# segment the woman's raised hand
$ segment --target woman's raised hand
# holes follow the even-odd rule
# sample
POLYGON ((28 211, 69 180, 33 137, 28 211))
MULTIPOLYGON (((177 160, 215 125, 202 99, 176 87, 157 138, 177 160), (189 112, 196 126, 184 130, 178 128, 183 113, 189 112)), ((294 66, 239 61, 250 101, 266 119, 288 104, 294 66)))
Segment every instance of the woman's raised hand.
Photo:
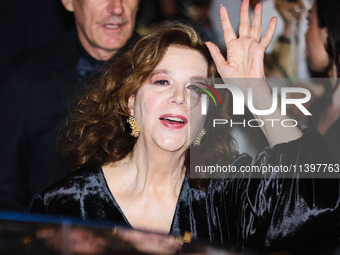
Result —
MULTIPOLYGON (((271 41, 275 30, 277 19, 272 17, 266 32, 262 39, 260 40, 262 17, 262 5, 258 4, 255 8, 252 25, 250 25, 249 8, 249 0, 243 0, 241 5, 240 18, 239 36, 236 35, 232 27, 226 8, 223 6, 220 7, 220 15, 224 38, 226 44, 227 54, 227 58, 224 58, 219 49, 216 45, 210 42, 206 43, 212 57, 219 73, 222 78, 262 78, 256 82, 252 79, 248 82, 237 82, 237 86, 242 90, 245 96, 248 92, 248 88, 253 88, 252 92, 253 106, 256 109, 269 109, 272 105, 272 99, 271 92, 264 79, 264 53, 271 41)), ((273 146, 276 144, 293 140, 301 137, 301 131, 297 128, 287 128, 280 125, 274 128, 265 118, 274 119, 280 121, 284 119, 277 108, 272 114, 255 116, 264 122, 264 125, 261 127, 270 145, 273 146)))
POLYGON ((269 24, 266 33, 260 41, 262 18, 262 5, 258 4, 255 9, 252 25, 250 25, 249 8, 249 0, 243 0, 241 6, 240 17, 239 36, 236 35, 231 24, 228 13, 225 7, 221 5, 220 10, 220 16, 227 53, 227 59, 222 55, 219 49, 215 44, 208 42, 206 44, 215 63, 218 71, 222 78, 264 78, 264 53, 271 41, 275 30, 277 20, 276 18, 272 18, 269 24))

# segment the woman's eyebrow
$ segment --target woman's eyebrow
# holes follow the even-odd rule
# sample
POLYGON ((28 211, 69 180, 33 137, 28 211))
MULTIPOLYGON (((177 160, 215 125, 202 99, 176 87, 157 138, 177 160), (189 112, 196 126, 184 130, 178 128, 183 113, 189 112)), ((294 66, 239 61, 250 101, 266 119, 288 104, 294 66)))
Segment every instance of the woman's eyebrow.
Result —
POLYGON ((204 81, 208 80, 207 79, 207 77, 199 75, 194 75, 196 76, 192 76, 192 78, 204 81))
POLYGON ((150 75, 151 76, 158 74, 170 74, 174 73, 170 70, 166 69, 158 69, 153 71, 152 71, 150 75))
POLYGON ((206 77, 202 76, 194 76, 190 78, 191 82, 196 83, 203 85, 207 85, 209 83, 206 77))

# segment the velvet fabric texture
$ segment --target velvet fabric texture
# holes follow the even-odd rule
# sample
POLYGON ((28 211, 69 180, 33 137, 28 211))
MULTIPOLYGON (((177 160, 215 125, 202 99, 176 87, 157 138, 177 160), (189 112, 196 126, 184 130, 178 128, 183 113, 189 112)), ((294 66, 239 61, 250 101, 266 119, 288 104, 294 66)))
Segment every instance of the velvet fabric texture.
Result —
MULTIPOLYGON (((339 179, 302 179, 297 175, 292 178, 284 178, 279 173, 260 178, 253 179, 250 174, 240 178, 210 179, 205 188, 199 188, 191 183, 188 177, 184 179, 169 234, 182 235, 186 232, 191 232, 193 238, 207 241, 241 249, 250 248, 254 249, 281 250, 291 249, 303 243, 310 238, 327 234, 332 235, 338 230, 339 194, 339 179)), ((89 166, 75 172, 60 182, 52 186, 33 199, 30 212, 79 217, 85 219, 108 220, 131 227, 130 223, 115 200, 109 189, 103 174, 101 167, 89 166)), ((310 162, 331 162, 322 138, 316 131, 308 130, 300 139, 264 149, 253 161, 249 155, 241 154, 231 163, 238 167, 242 165, 261 164, 283 165, 294 164, 298 165, 310 162)))

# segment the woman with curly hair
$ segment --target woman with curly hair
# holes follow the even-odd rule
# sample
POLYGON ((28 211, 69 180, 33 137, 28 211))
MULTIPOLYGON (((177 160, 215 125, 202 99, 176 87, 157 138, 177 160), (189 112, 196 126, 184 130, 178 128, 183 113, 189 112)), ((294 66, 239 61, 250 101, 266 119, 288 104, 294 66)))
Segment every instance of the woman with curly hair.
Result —
MULTIPOLYGON (((248 0, 244 0, 241 7, 241 24, 238 37, 233 30, 226 9, 221 5, 220 13, 227 50, 227 59, 222 56, 217 46, 209 42, 205 44, 191 26, 176 23, 165 26, 159 31, 142 38, 133 48, 108 67, 99 80, 85 95, 67 121, 64 137, 60 145, 70 165, 77 170, 65 179, 36 196, 31 207, 32 212, 99 220, 110 220, 129 227, 183 236, 189 231, 194 238, 239 248, 274 249, 287 249, 301 240, 301 233, 313 233, 308 227, 318 219, 321 226, 328 227, 323 219, 328 219, 338 207, 339 181, 328 182, 328 188, 333 192, 332 196, 319 189, 319 180, 310 179, 302 180, 297 173, 292 178, 286 179, 279 172, 256 178, 245 174, 235 178, 214 178, 198 182, 190 177, 190 150, 201 151, 206 145, 205 135, 213 132, 210 118, 221 117, 212 113, 213 105, 208 105, 208 113, 205 118, 201 113, 202 82, 194 82, 191 78, 204 81, 211 77, 244 78, 264 78, 263 61, 264 51, 271 41, 275 28, 276 18, 272 19, 264 37, 259 41, 262 9, 258 4, 251 26, 248 11, 248 0)), ((213 135, 212 139, 215 147, 210 154, 201 153, 203 161, 211 156, 222 155, 225 162, 238 169, 245 165, 297 165, 328 160, 321 137, 314 130, 306 130, 303 135, 296 127, 288 128, 281 126, 273 128, 269 122, 262 127, 271 146, 262 151, 253 162, 249 155, 237 154, 228 127, 223 136, 213 135)), ((265 82, 251 83, 246 82, 238 86, 246 94, 249 88, 253 89, 253 103, 256 109, 267 109, 271 104, 271 93, 265 82)), ((277 110, 268 117, 282 121, 283 116, 277 110)), ((225 110, 228 115, 228 103, 224 103, 225 110)))

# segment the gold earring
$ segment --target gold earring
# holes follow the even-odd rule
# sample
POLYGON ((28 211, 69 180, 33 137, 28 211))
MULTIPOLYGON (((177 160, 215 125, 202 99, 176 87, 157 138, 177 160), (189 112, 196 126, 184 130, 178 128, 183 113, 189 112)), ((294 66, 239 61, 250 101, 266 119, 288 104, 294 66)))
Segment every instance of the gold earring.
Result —
POLYGON ((201 143, 203 138, 206 133, 206 130, 203 128, 198 134, 194 140, 193 141, 193 145, 195 146, 199 146, 201 143))
POLYGON ((127 120, 127 123, 129 123, 129 133, 132 137, 137 138, 138 138, 139 134, 139 129, 137 125, 136 121, 134 117, 130 115, 127 120))

